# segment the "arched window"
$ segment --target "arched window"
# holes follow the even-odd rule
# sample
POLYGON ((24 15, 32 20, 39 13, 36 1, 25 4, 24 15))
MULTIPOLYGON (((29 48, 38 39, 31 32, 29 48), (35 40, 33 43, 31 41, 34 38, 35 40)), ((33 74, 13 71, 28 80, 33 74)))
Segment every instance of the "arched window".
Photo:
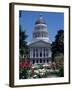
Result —
POLYGON ((40 63, 42 63, 42 59, 40 59, 40 63))

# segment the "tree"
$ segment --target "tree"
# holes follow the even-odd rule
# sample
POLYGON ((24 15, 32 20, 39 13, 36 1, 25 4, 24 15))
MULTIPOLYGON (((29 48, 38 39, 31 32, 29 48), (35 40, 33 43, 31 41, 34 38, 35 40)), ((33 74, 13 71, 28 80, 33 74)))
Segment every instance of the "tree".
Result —
POLYGON ((28 36, 27 36, 25 31, 23 31, 21 26, 19 26, 19 37, 20 35, 19 42, 19 47, 20 57, 22 57, 22 58, 28 54, 28 48, 27 44, 26 39, 28 36))
POLYGON ((20 35, 19 40, 19 55, 20 53, 19 62, 19 68, 20 66, 19 71, 19 78, 22 79, 26 79, 28 76, 28 69, 31 67, 29 66, 30 64, 27 58, 28 58, 28 46, 26 40, 26 39, 28 36, 27 37, 25 30, 24 32, 21 26, 19 26, 19 37, 20 35))
POLYGON ((54 61, 54 57, 59 55, 60 54, 64 54, 64 31, 63 30, 59 30, 57 33, 56 37, 55 35, 55 40, 56 41, 52 42, 52 57, 54 61))

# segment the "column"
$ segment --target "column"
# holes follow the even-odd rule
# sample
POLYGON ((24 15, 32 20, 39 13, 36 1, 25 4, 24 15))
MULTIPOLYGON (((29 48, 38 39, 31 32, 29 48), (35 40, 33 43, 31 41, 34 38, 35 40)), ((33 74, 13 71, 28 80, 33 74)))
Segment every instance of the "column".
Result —
POLYGON ((38 48, 38 58, 40 58, 40 48, 38 48))
POLYGON ((36 47, 35 49, 35 59, 36 57, 36 47))
POLYGON ((41 60, 43 64, 43 59, 41 59, 41 60))
POLYGON ((40 60, 39 58, 39 62, 40 64, 40 60))
POLYGON ((49 52, 48 57, 51 57, 52 53, 50 49, 49 48, 49 52))
POLYGON ((46 47, 46 49, 46 59, 48 57, 47 55, 48 51, 46 47))
POLYGON ((44 58, 44 48, 42 48, 42 58, 44 58))
POLYGON ((31 58, 33 58, 33 48, 31 48, 31 58))
POLYGON ((46 57, 46 47, 45 49, 45 59, 46 57))
POLYGON ((42 48, 42 62, 43 64, 44 52, 44 48, 42 48))
POLYGON ((35 58, 35 64, 37 64, 37 60, 35 58))
POLYGON ((32 51, 30 47, 30 49, 30 57, 31 59, 31 55, 32 51))
POLYGON ((47 59, 45 59, 45 63, 47 63, 47 59))
POLYGON ((49 49, 47 47, 47 59, 49 54, 49 49))

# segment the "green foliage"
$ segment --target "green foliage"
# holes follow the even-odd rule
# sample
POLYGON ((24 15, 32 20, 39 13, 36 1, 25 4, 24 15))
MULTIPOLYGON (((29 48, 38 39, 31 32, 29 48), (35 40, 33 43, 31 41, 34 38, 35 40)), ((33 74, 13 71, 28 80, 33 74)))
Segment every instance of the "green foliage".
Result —
POLYGON ((28 74, 27 69, 21 69, 20 72, 19 78, 22 79, 27 79, 28 78, 28 74))
POLYGON ((63 66, 59 68, 59 73, 57 75, 60 77, 64 77, 64 66, 63 66))
MULTIPOLYGON (((27 44, 26 39, 28 36, 26 34, 25 30, 22 29, 21 24, 19 27, 19 59, 20 63, 19 64, 22 62, 25 62, 22 60, 25 60, 25 58, 28 58, 28 48, 27 44)), ((21 68, 20 66, 19 71, 19 78, 22 79, 27 79, 28 77, 28 67, 27 69, 25 68, 21 68)), ((27 65, 26 64, 26 66, 27 66, 27 65)))
POLYGON ((64 75, 64 31, 63 30, 59 30, 57 33, 56 37, 55 35, 55 40, 56 41, 52 42, 52 59, 55 63, 56 70, 57 68, 59 71, 57 74, 58 77, 63 77, 64 75))
POLYGON ((60 71, 57 73, 58 77, 63 77, 64 75, 64 58, 63 54, 60 55, 55 57, 54 60, 56 64, 56 68, 60 71))
POLYGON ((20 57, 23 57, 23 55, 27 55, 28 53, 28 48, 27 44, 26 39, 28 36, 27 36, 25 31, 23 31, 21 26, 19 26, 19 37, 20 35, 19 40, 19 47, 20 57))
POLYGON ((56 37, 55 35, 55 40, 56 41, 52 42, 52 58, 54 61, 54 57, 57 56, 62 53, 63 55, 64 53, 64 31, 63 30, 59 30, 57 33, 56 37))

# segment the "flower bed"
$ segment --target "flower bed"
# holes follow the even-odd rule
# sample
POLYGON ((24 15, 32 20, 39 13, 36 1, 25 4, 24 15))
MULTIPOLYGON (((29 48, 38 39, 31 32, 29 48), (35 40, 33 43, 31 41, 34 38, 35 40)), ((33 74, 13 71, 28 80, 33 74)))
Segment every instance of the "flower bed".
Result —
POLYGON ((20 74, 21 78, 19 79, 23 79, 34 78, 42 78, 53 77, 57 77, 61 74, 60 73, 59 69, 56 69, 50 66, 52 65, 48 64, 50 65, 46 64, 37 64, 33 65, 27 60, 25 61, 20 63, 20 74))

